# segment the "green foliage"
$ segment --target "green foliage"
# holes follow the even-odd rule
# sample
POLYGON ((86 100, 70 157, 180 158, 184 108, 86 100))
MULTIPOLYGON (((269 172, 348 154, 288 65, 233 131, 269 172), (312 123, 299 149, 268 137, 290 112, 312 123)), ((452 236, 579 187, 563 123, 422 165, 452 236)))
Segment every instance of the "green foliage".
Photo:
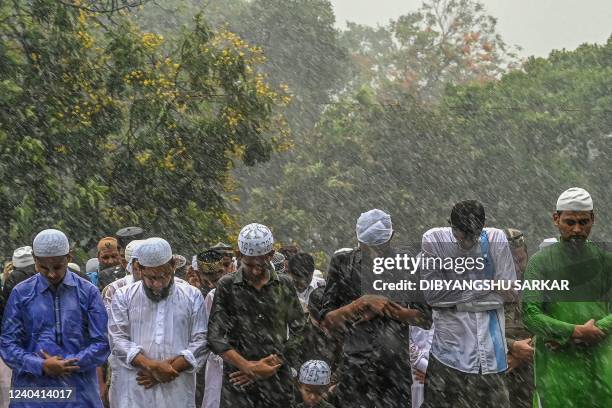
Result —
POLYGON ((450 86, 438 104, 427 104, 410 92, 402 92, 402 83, 394 84, 396 98, 392 104, 386 99, 388 91, 364 87, 353 96, 344 98, 324 112, 308 142, 296 149, 296 160, 284 166, 272 189, 256 191, 249 216, 258 216, 276 228, 275 233, 280 240, 299 242, 307 251, 323 250, 329 254, 336 248, 355 245, 354 224, 360 213, 375 207, 391 212, 398 242, 418 243, 422 233, 433 226, 445 226, 453 202, 474 197, 486 204, 488 225, 499 227, 515 227, 525 231, 532 247, 542 239, 556 234, 550 218, 557 196, 568 187, 581 186, 590 191, 598 204, 598 226, 594 238, 610 240, 610 216, 602 209, 610 199, 610 167, 612 116, 610 109, 612 82, 612 39, 605 45, 585 45, 574 51, 555 51, 546 59, 531 59, 522 69, 510 72, 497 81, 476 82, 450 86))
POLYGON ((170 239, 177 249, 194 250, 204 242, 223 238, 237 226, 228 215, 222 195, 232 183, 229 171, 238 161, 253 164, 268 158, 283 130, 276 108, 289 102, 285 91, 273 89, 258 68, 264 60, 261 50, 248 44, 235 34, 225 30, 212 31, 199 16, 169 44, 161 34, 141 30, 128 12, 98 14, 50 0, 0 4, 0 30, 4 36, 0 48, 0 176, 3 180, 0 208, 4 232, 0 245, 6 254, 19 244, 31 243, 32 234, 45 227, 61 227, 80 245, 88 247, 93 239, 112 233, 120 227, 133 224, 142 225, 152 234, 160 234, 170 239))

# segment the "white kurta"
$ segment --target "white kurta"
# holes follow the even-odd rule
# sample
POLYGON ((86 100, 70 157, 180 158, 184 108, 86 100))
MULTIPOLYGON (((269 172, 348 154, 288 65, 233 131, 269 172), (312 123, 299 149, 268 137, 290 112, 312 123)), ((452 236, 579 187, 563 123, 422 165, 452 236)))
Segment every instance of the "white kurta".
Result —
POLYGON ((195 384, 196 372, 203 364, 206 357, 206 326, 207 316, 201 292, 183 281, 176 280, 168 297, 160 302, 154 302, 147 297, 142 286, 142 281, 120 288, 115 294, 112 300, 109 318, 109 333, 114 364, 112 377, 111 408, 129 408, 176 407, 195 408, 195 384), (182 355, 193 367, 183 372, 172 383, 158 384, 147 390, 138 384, 136 379, 139 369, 130 364, 140 351, 149 359, 163 360, 182 355))
MULTIPOLYGON (((219 356, 211 352, 208 356, 205 372, 205 390, 201 408, 219 408, 222 389, 223 377, 223 359, 219 356)), ((205 305, 208 317, 210 313, 216 289, 212 289, 207 295, 205 299, 205 305)))

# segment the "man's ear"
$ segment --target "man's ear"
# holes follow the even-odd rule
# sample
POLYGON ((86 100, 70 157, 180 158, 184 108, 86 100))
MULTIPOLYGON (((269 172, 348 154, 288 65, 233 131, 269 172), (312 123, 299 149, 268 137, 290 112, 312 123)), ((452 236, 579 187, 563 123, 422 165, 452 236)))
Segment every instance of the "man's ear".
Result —
POLYGON ((267 255, 266 253, 265 257, 266 261, 271 261, 273 258, 273 256, 275 252, 275 250, 270 251, 267 255))
POLYGON ((557 226, 559 226, 560 216, 560 214, 559 213, 555 211, 552 215, 553 223, 557 226))
POLYGON ((70 263, 72 260, 72 255, 68 254, 67 256, 66 254, 67 262, 68 263, 70 263))

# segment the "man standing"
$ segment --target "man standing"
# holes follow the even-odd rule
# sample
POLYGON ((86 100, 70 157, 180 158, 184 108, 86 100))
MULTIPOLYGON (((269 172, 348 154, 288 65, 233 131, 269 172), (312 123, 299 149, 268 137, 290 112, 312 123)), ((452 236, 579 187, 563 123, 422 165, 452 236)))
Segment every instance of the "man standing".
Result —
POLYGON ((297 357, 299 336, 305 323, 305 316, 300 305, 294 285, 288 276, 276 273, 271 264, 273 253, 273 235, 266 226, 254 223, 246 226, 239 232, 238 243, 241 256, 241 264, 237 271, 224 276, 218 281, 208 328, 208 339, 211 350, 224 359, 224 374, 220 407, 225 408, 283 408, 293 406, 293 390, 290 367, 299 368, 297 357))
POLYGON ((525 276, 526 280, 569 280, 569 292, 560 294, 525 292, 523 306, 523 319, 527 328, 536 335, 535 368, 535 407, 550 408, 573 406, 594 407, 612 407, 612 304, 612 254, 604 251, 588 240, 595 219, 592 199, 588 192, 580 188, 570 188, 560 195, 552 219, 559 231, 560 240, 535 253, 529 261, 525 276))
POLYGON ((292 278, 297 291, 299 300, 305 312, 308 310, 309 296, 315 289, 325 286, 325 279, 317 277, 314 277, 315 265, 314 259, 310 254, 301 252, 291 257, 288 263, 287 274, 292 278))
MULTIPOLYGON (((512 294, 481 290, 450 290, 444 289, 424 291, 425 298, 433 308, 433 319, 434 331, 427 373, 424 407, 430 408, 471 407, 509 407, 509 401, 503 375, 507 368, 504 315, 504 301, 512 301, 512 294)), ((456 203, 451 212, 449 227, 429 229, 422 237, 422 250, 421 277, 427 282, 438 280, 454 281, 473 280, 512 281, 516 279, 513 260, 505 234, 501 229, 485 228, 485 209, 478 201, 470 200, 456 203), (470 263, 470 269, 463 266, 470 263)))
POLYGON ((342 332, 344 336, 344 362, 337 390, 339 407, 354 408, 370 408, 375 407, 404 408, 410 406, 410 389, 409 324, 427 324, 423 319, 425 310, 419 310, 406 303, 400 304, 380 295, 365 294, 364 290, 373 276, 372 271, 373 259, 380 257, 396 257, 397 251, 390 245, 393 234, 391 217, 381 210, 375 209, 362 214, 357 221, 356 232, 359 249, 338 252, 331 258, 321 313, 323 327, 334 333, 342 332))
MULTIPOLYGON (((509 352, 507 356, 509 368, 505 375, 505 379, 509 394, 511 408, 531 408, 533 399, 533 358, 534 350, 532 345, 533 337, 525 327, 522 320, 521 303, 519 298, 516 303, 505 304, 506 339, 509 352)), ((522 280, 526 269, 528 258, 527 246, 522 232, 516 229, 510 228, 504 230, 508 240, 515 265, 517 279, 522 280)))
POLYGON ((133 257, 134 267, 140 271, 141 281, 119 289, 112 298, 109 322, 109 331, 113 356, 113 370, 110 395, 112 408, 165 407, 195 408, 195 373, 203 363, 206 353, 206 317, 201 292, 185 282, 174 278, 175 263, 169 243, 162 238, 150 238, 139 244, 133 257))
POLYGON ((110 315, 111 302, 114 295, 121 287, 127 286, 141 279, 140 271, 134 269, 133 260, 133 256, 138 245, 145 241, 141 240, 134 240, 127 244, 124 254, 127 263, 126 272, 127 272, 126 276, 115 281, 103 288, 102 293, 103 301, 108 314, 110 315))
POLYGON ((124 260, 121 255, 121 249, 116 238, 110 237, 106 237, 99 241, 97 248, 98 252, 97 255, 99 262, 98 286, 101 291, 111 283, 126 276, 126 271, 124 267, 124 260))
MULTIPOLYGON (((3 321, 3 330, 0 339, 0 355, 13 371, 12 386, 13 390, 21 388, 38 389, 45 387, 64 391, 63 395, 67 396, 67 390, 72 389, 72 407, 102 407, 96 375, 96 367, 104 363, 109 353, 106 328, 107 318, 100 295, 95 286, 66 269, 70 260, 68 239, 61 231, 49 229, 41 232, 35 237, 33 244, 33 254, 38 274, 15 286, 9 298, 3 321)), ((43 399, 24 401, 12 399, 11 407, 63 407, 69 404, 60 400, 56 403, 50 403, 43 399)))

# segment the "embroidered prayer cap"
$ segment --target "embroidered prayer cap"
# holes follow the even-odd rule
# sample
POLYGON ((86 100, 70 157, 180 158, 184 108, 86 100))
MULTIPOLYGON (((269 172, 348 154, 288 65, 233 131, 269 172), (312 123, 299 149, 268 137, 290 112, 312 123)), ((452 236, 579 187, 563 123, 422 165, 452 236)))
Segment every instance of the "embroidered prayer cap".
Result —
POLYGON ((157 237, 153 237, 143 241, 143 242, 138 245, 135 251, 132 255, 132 257, 137 259, 139 264, 145 267, 155 267, 163 265, 169 262, 173 258, 172 250, 169 243, 165 240, 157 237))
POLYGON ((116 238, 112 237, 105 237, 100 240, 97 245, 97 249, 98 253, 104 250, 109 249, 118 249, 118 242, 116 238))
POLYGON ((37 234, 33 242, 33 254, 37 257, 51 257, 68 255, 70 248, 68 240, 65 234, 61 231, 54 229, 46 229, 37 234))
POLYGON ((144 240, 131 240, 127 245, 125 249, 125 260, 129 262, 130 262, 133 256, 135 250, 140 243, 144 242, 144 240))
POLYGON ((593 211, 593 202, 591 196, 585 189, 574 187, 563 192, 559 197, 557 201, 556 208, 557 211, 593 211))
POLYGON ((267 226, 257 223, 252 223, 242 228, 238 237, 238 244, 241 254, 245 256, 259 256, 269 254, 273 249, 273 245, 274 241, 273 236, 270 230, 267 226))
POLYGON ((179 254, 174 254, 173 256, 175 260, 176 266, 175 264, 176 269, 180 268, 186 265, 187 262, 185 257, 179 254))
POLYGON ((285 257, 282 253, 278 252, 275 252, 271 261, 273 265, 276 272, 280 273, 284 273, 285 271, 285 257))
POLYGON ((15 268, 20 268, 29 266, 35 263, 33 256, 33 251, 31 246, 25 246, 16 249, 13 253, 12 258, 12 263, 15 268))
POLYGON ((324 386, 330 384, 331 376, 331 371, 329 366, 326 362, 319 360, 310 360, 303 364, 300 370, 299 377, 299 382, 303 384, 310 385, 320 385, 324 386))
POLYGON ((374 209, 361 214, 356 225, 356 233, 358 241, 369 246, 377 246, 385 243, 389 241, 393 232, 391 219, 390 215, 379 209, 374 209))

